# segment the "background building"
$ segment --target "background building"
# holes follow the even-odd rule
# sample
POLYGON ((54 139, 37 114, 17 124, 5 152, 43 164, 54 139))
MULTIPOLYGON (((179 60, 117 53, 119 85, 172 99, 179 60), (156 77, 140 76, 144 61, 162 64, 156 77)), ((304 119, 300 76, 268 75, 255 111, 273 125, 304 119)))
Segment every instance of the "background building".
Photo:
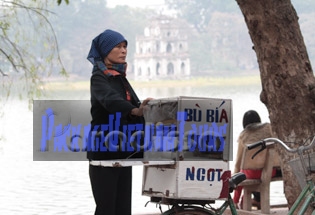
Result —
POLYGON ((181 79, 190 76, 190 61, 188 51, 187 35, 185 33, 186 26, 177 19, 165 16, 160 16, 155 18, 151 21, 149 26, 144 29, 144 35, 138 35, 136 38, 136 50, 134 58, 134 70, 135 80, 143 80, 164 79, 168 78, 177 79, 181 79))

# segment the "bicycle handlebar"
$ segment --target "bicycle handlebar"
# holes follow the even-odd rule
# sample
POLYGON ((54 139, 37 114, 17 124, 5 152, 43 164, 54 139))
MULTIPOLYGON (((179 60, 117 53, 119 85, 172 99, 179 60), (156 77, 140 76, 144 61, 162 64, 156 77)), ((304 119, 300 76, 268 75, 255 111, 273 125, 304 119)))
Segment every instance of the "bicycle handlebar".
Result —
POLYGON ((266 143, 264 142, 266 141, 262 140, 248 145, 247 146, 248 150, 250 150, 256 148, 260 146, 262 146, 266 143))
POLYGON ((314 147, 315 147, 315 137, 314 135, 313 139, 310 144, 309 144, 305 146, 300 146, 297 148, 291 148, 287 146, 284 142, 277 138, 267 138, 257 142, 247 145, 247 149, 250 150, 251 150, 260 146, 263 147, 255 153, 252 157, 252 158, 256 156, 259 153, 264 150, 267 146, 272 145, 276 143, 278 143, 288 151, 288 152, 293 153, 301 153, 314 147))

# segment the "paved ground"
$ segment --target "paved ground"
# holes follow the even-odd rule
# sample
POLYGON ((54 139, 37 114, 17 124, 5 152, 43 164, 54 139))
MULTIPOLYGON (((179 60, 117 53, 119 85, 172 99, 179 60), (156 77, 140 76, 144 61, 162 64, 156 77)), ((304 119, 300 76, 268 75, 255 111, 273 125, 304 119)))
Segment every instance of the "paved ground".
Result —
MULTIPOLYGON (((270 214, 273 215, 287 215, 288 213, 288 208, 280 207, 282 208, 272 208, 270 214)), ((238 215, 260 215, 262 214, 260 210, 246 211, 242 210, 238 210, 238 215)), ((142 213, 140 214, 138 213, 133 215, 160 215, 160 213, 152 213, 148 214, 142 213)), ((224 214, 225 215, 231 215, 230 211, 228 208, 224 214)))
MULTIPOLYGON (((288 208, 272 208, 270 214, 275 215, 287 215, 288 213, 288 208)), ((262 214, 260 210, 246 211, 242 210, 238 210, 238 215, 255 215, 262 214)), ((224 215, 229 215, 231 214, 228 210, 224 215)))

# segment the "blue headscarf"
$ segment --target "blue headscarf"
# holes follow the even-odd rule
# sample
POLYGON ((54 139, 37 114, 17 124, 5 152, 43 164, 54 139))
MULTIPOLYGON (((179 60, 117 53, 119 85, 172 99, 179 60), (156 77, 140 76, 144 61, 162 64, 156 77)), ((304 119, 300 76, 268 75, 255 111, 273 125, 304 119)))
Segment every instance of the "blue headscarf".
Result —
MULTIPOLYGON (((124 36, 117 32, 109 29, 107 29, 99 35, 93 39, 89 53, 87 59, 95 66, 99 66, 99 62, 103 62, 105 60, 104 59, 115 46, 122 42, 126 42, 127 45, 127 41, 124 37, 124 36)), ((100 68, 100 69, 104 70, 101 68, 100 68)))

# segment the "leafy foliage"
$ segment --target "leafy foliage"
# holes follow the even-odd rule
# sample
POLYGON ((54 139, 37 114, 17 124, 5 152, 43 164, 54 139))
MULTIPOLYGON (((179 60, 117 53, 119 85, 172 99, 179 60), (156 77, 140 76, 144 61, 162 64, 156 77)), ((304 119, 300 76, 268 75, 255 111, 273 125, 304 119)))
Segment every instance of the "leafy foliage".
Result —
POLYGON ((135 42, 136 36, 143 33, 145 27, 148 23, 150 17, 156 14, 154 11, 135 8, 131 8, 127 6, 117 6, 114 8, 107 8, 103 0, 97 1, 71 1, 69 5, 62 4, 51 9, 57 16, 52 16, 51 21, 54 26, 60 48, 60 54, 66 69, 69 73, 80 77, 89 78, 92 70, 91 64, 86 60, 91 44, 92 39, 106 29, 112 29, 122 33, 128 41, 128 70, 132 70, 133 55, 135 51, 135 42))
POLYGON ((166 0, 166 2, 170 8, 177 10, 180 17, 190 22, 200 32, 204 32, 207 25, 211 19, 212 12, 237 12, 237 8, 235 7, 236 3, 233 1, 211 0, 166 0))
POLYGON ((219 76, 225 76, 232 75, 242 70, 253 70, 257 68, 257 64, 254 53, 251 48, 251 42, 243 18, 235 1, 205 0, 206 1, 192 0, 166 0, 169 7, 175 9, 177 12, 178 16, 192 24, 197 31, 190 32, 189 46, 191 61, 191 66, 192 70, 195 74, 199 74, 219 76))
POLYGON ((0 7, 1 15, 0 20, 0 68, 2 89, 1 92, 1 100, 7 100, 13 94, 21 98, 28 97, 31 103, 33 98, 40 96, 42 92, 40 88, 41 81, 41 77, 49 76, 54 71, 58 70, 63 75, 67 75, 62 63, 59 54, 59 49, 56 36, 52 25, 47 16, 53 13, 47 9, 49 5, 48 1, 44 1, 34 0, 30 1, 12 0, 2 0, 0 7))
MULTIPOLYGON (((59 6, 62 2, 62 0, 57 0, 57 3, 59 6)), ((66 4, 69 4, 69 0, 65 0, 66 4)))
MULTIPOLYGON (((222 75, 231 75, 239 70, 257 70, 258 66, 256 57, 254 51, 251 49, 252 43, 248 34, 248 30, 245 24, 243 16, 236 2, 237 1, 207 0, 166 0, 168 7, 175 10, 178 17, 185 19, 188 23, 192 24, 197 31, 190 33, 190 38, 189 43, 191 58, 191 66, 194 73, 205 73, 209 75, 217 74, 222 75)), ((311 0, 300 1, 298 0, 291 0, 300 17, 300 21, 301 29, 303 33, 311 61, 315 61, 315 51, 313 51, 315 46, 313 38, 315 32, 311 26, 313 22, 315 13, 314 10, 315 6, 315 2, 311 0)))

